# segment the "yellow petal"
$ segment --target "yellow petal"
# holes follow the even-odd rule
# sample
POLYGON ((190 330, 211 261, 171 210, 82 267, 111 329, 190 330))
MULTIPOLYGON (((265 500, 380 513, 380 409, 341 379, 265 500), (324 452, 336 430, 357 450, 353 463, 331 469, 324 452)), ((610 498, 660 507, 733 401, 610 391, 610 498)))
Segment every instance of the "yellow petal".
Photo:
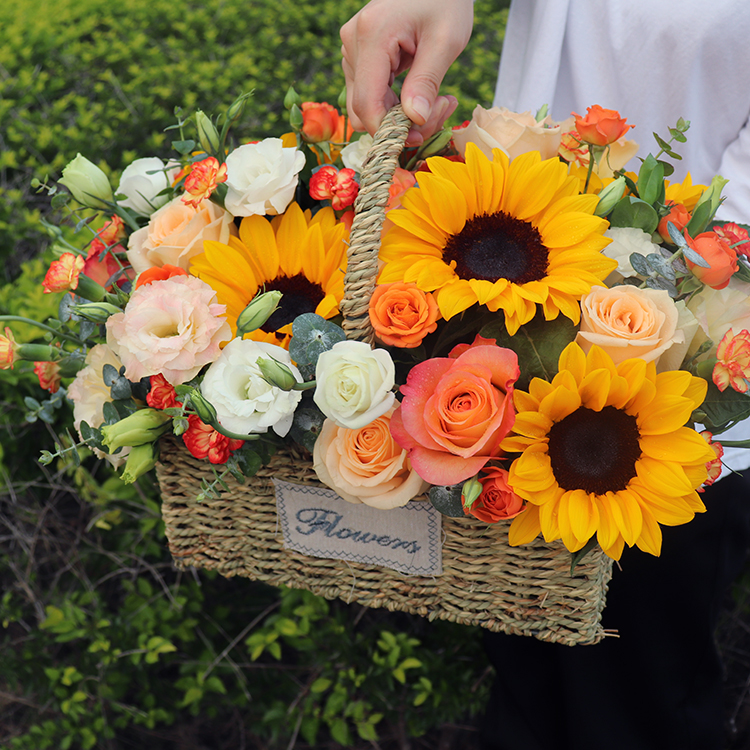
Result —
POLYGON ((539 519, 539 510, 537 506, 531 505, 527 505, 526 509, 513 519, 509 529, 508 538, 510 546, 517 546, 530 543, 540 534, 541 530, 539 519))

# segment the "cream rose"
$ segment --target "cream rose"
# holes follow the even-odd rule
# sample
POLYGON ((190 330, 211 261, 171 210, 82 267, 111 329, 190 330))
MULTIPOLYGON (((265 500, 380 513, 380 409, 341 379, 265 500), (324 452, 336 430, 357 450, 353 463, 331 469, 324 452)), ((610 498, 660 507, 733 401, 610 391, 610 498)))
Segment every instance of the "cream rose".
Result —
POLYGON ((155 266, 160 267, 168 264, 189 270, 190 259, 203 252, 203 241, 209 240, 227 244, 230 235, 238 236, 232 215, 209 200, 204 200, 196 207, 188 206, 178 196, 158 210, 152 215, 148 225, 134 232, 129 239, 127 257, 137 274, 155 266))
POLYGON ((293 199, 298 181, 298 174, 304 166, 305 160, 304 154, 295 148, 284 148, 280 138, 268 138, 256 143, 243 145, 232 151, 226 158, 227 172, 225 205, 228 211, 235 216, 282 214, 293 199))
POLYGON ((405 505, 409 500, 425 491, 429 485, 421 479, 411 466, 406 449, 400 448, 391 435, 389 425, 395 405, 388 412, 364 427, 354 430, 340 427, 327 418, 315 443, 313 454, 313 467, 320 481, 332 489, 342 498, 353 503, 363 503, 377 508, 388 509, 405 505))
POLYGON ((581 299, 582 318, 576 341, 586 353, 596 344, 610 355, 615 365, 631 357, 658 362, 660 356, 674 345, 684 343, 684 333, 677 328, 679 314, 675 304, 666 291, 640 288, 624 285, 609 289, 597 286, 581 299))
POLYGON ((531 112, 516 113, 504 108, 494 107, 488 110, 478 106, 474 110, 472 119, 467 126, 453 131, 453 141, 458 151, 464 156, 468 142, 474 142, 486 156, 492 159, 492 148, 498 148, 505 152, 510 159, 527 152, 539 150, 543 159, 552 158, 557 154, 563 129, 560 124, 547 117, 538 123, 531 112))
POLYGON ((224 316, 225 306, 218 303, 215 292, 208 284, 192 276, 175 276, 168 279, 157 280, 135 289, 123 312, 110 316, 106 321, 107 343, 126 367, 126 378, 136 381, 146 376, 161 374, 172 385, 181 384, 195 377, 205 365, 215 360, 220 355, 220 344, 231 339, 231 329, 224 316))
POLYGON ((287 366, 298 380, 303 381, 300 373, 292 363, 287 351, 277 345, 234 338, 223 350, 220 356, 208 369, 201 384, 201 392, 214 407, 220 424, 228 430, 240 434, 265 433, 270 428, 283 438, 291 427, 295 410, 302 396, 301 391, 284 391, 269 384, 264 378, 256 362, 261 358, 272 358, 287 366))
POLYGON ((157 157, 148 157, 134 160, 122 173, 116 193, 127 197, 123 200, 118 200, 119 205, 132 210, 141 215, 148 216, 167 202, 168 196, 158 194, 170 186, 165 170, 167 166, 157 157))
POLYGON ((363 427, 389 411, 395 400, 395 395, 392 390, 395 383, 395 368, 389 353, 384 349, 371 349, 367 343, 356 341, 342 341, 320 355, 316 365, 316 376, 317 386, 312 398, 325 415, 339 426, 354 429, 363 427))
POLYGON ((650 235, 640 229, 631 227, 610 227, 604 234, 613 241, 601 251, 604 255, 617 261, 619 267, 607 278, 606 283, 611 285, 629 277, 637 275, 630 261, 630 254, 636 253, 646 256, 651 253, 659 253, 659 246, 652 242, 650 235))
MULTIPOLYGON (((103 382, 103 367, 108 364, 120 370, 122 363, 110 347, 104 344, 98 344, 91 348, 85 357, 86 366, 79 371, 67 390, 67 396, 73 403, 74 426, 80 435, 80 426, 83 421, 95 429, 104 423, 103 409, 104 403, 112 400, 110 388, 103 382)), ((93 450, 98 456, 107 458, 113 466, 117 467, 123 463, 129 452, 130 448, 124 448, 116 455, 108 455, 97 449, 93 450)))
POLYGON ((350 143, 342 149, 341 154, 342 161, 345 167, 352 169, 356 172, 361 173, 365 157, 372 145, 373 141, 373 137, 368 134, 364 134, 356 141, 350 143))

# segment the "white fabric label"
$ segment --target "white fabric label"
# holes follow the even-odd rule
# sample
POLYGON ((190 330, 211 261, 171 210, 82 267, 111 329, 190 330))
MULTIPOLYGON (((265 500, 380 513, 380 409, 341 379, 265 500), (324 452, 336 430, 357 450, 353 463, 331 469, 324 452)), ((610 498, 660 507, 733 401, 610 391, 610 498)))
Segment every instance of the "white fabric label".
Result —
POLYGON ((327 488, 294 484, 274 479, 278 515, 283 533, 285 547, 309 556, 338 559, 385 567, 409 575, 433 576, 442 574, 441 527, 441 514, 427 501, 410 502, 405 506, 388 510, 377 509, 364 504, 349 503, 327 488))

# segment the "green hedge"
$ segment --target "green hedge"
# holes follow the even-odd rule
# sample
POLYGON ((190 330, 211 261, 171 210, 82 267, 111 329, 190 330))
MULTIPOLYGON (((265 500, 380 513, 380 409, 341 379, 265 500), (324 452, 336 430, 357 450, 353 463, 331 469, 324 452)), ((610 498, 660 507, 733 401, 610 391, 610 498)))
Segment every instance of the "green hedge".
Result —
MULTIPOLYGON (((170 155, 169 138, 163 129, 174 123, 174 107, 219 112, 244 91, 255 91, 243 121, 234 130, 236 137, 263 137, 285 131, 283 97, 288 85, 293 84, 303 98, 335 103, 343 85, 338 29, 363 3, 358 0, 322 0, 307 3, 294 0, 257 0, 235 3, 218 0, 176 3, 171 0, 19 0, 4 6, 0 35, 0 258, 12 259, 6 274, 15 272, 19 261, 32 255, 47 242, 38 221, 47 204, 44 196, 31 196, 28 187, 31 177, 57 176, 64 165, 79 151, 116 174, 138 156, 170 155)), ((468 117, 476 103, 491 103, 507 2, 476 0, 476 30, 472 42, 446 78, 445 90, 458 96, 462 104, 454 117, 457 123, 468 117)))

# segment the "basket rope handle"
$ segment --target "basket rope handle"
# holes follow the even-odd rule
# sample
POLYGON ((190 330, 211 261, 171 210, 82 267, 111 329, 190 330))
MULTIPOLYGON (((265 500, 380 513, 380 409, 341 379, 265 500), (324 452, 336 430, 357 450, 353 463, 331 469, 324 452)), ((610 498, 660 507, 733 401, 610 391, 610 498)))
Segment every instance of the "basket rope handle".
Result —
POLYGON ((412 123, 399 104, 392 108, 385 116, 374 137, 373 142, 363 164, 359 192, 355 202, 355 215, 352 225, 347 253, 348 261, 344 281, 345 294, 339 306, 344 318, 342 325, 348 339, 360 340, 372 344, 374 340, 374 331, 370 323, 368 311, 370 298, 374 290, 378 269, 378 256, 382 228, 385 218, 385 211, 389 198, 389 191, 401 151, 412 123))

